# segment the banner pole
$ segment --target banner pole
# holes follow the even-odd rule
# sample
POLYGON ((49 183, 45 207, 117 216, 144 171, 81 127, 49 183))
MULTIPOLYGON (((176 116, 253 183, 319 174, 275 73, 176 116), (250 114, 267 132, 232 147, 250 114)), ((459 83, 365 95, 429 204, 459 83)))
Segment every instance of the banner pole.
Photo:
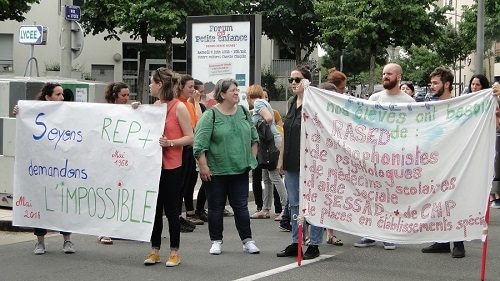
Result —
POLYGON ((485 216, 485 226, 483 230, 483 245, 482 249, 481 270, 481 281, 485 281, 486 271, 486 266, 487 250, 488 240, 487 242, 488 236, 488 229, 490 212, 489 199, 488 201, 487 208, 485 216))
POLYGON ((302 248, 303 234, 303 230, 304 216, 303 215, 299 215, 297 216, 298 232, 298 245, 297 262, 298 266, 301 266, 302 256, 302 248))

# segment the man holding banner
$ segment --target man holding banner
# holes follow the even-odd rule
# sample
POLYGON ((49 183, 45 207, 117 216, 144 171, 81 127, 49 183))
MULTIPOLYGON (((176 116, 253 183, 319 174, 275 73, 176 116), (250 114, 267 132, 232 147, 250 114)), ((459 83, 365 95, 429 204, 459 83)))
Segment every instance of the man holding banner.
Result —
MULTIPOLYGON (((430 74, 431 82, 430 90, 432 95, 429 100, 446 100, 451 98, 451 93, 454 77, 453 73, 449 69, 442 67, 438 67, 430 74)), ((436 242, 429 246, 422 249, 422 253, 450 253, 450 242, 440 243, 436 242)), ((463 241, 455 241, 452 253, 452 258, 461 258, 465 257, 465 250, 463 241)))
MULTIPOLYGON (((385 90, 374 94, 370 96, 369 101, 389 102, 414 102, 413 98, 401 91, 399 86, 402 76, 402 69, 400 65, 394 63, 390 63, 385 66, 383 70, 383 74, 382 78, 383 82, 383 86, 385 90)), ((363 238, 358 242, 353 245, 359 248, 370 247, 375 245, 376 241, 368 238, 363 238)), ((395 244, 387 242, 383 242, 385 250, 392 250, 396 249, 395 244)))

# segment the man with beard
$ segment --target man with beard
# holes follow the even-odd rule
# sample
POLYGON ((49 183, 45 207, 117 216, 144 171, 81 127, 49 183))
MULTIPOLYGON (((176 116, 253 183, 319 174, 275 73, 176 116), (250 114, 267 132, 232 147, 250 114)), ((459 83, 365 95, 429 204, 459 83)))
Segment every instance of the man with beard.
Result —
MULTIPOLYGON (((431 84, 430 88, 431 92, 431 96, 427 100, 433 101, 442 100, 446 100, 451 98, 451 93, 454 76, 452 72, 448 69, 443 67, 438 67, 430 74, 431 84)), ((452 258, 461 258, 465 257, 465 250, 463 241, 454 241, 453 244, 453 250, 451 251, 449 242, 443 243, 435 243, 420 250, 424 253, 452 253, 452 258)))
MULTIPOLYGON (((402 69, 400 65, 394 63, 390 63, 385 66, 383 70, 383 74, 382 78, 383 86, 385 90, 374 94, 370 96, 369 100, 372 101, 384 102, 393 103, 405 103, 414 102, 413 98, 406 94, 405 92, 401 91, 399 87, 402 75, 402 69)), ((375 246, 376 241, 365 237, 358 242, 354 243, 354 247, 363 248, 368 247, 375 246)), ((384 248, 386 250, 395 250, 396 248, 395 244, 387 242, 383 242, 384 248)))
POLYGON ((385 90, 374 94, 370 96, 369 100, 371 101, 388 102, 392 103, 403 102, 414 102, 413 98, 412 98, 402 91, 400 89, 400 83, 402 76, 402 69, 400 65, 393 63, 389 63, 384 67, 383 72, 382 80, 383 86, 385 90))

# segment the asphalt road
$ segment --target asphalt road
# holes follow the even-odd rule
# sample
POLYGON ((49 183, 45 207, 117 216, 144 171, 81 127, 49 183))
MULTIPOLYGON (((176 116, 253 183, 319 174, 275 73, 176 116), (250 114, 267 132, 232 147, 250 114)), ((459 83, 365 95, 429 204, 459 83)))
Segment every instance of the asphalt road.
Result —
MULTIPOLYGON (((39 256, 32 255, 35 239, 31 232, 0 232, 0 281, 37 280, 63 281, 72 280, 106 280, 115 281, 138 280, 142 281, 153 280, 255 280, 260 277, 264 280, 312 280, 371 281, 389 281, 424 280, 433 281, 480 280, 480 272, 482 245, 479 241, 466 242, 466 257, 462 259, 454 259, 448 254, 421 254, 420 249, 425 245, 400 245, 395 251, 387 251, 380 245, 371 248, 359 249, 352 246, 359 238, 338 232, 338 237, 344 241, 344 246, 340 247, 325 244, 320 247, 322 256, 318 259, 298 267, 293 258, 277 258, 276 253, 290 243, 290 233, 280 232, 272 219, 262 220, 252 220, 252 228, 256 242, 261 251, 258 255, 244 254, 236 232, 232 217, 224 218, 225 225, 223 254, 219 256, 211 256, 208 252, 210 246, 207 225, 200 226, 192 233, 182 233, 181 238, 181 248, 182 262, 178 267, 168 268, 163 265, 168 252, 168 238, 164 238, 163 245, 167 246, 161 251, 163 263, 145 267, 142 262, 150 249, 149 243, 118 240, 112 245, 97 244, 95 236, 73 234, 73 239, 77 253, 70 255, 62 253, 62 236, 54 233, 47 236, 47 254, 39 256)), ((500 280, 500 210, 491 209, 491 217, 486 280, 500 280)), ((164 229, 164 236, 168 235, 168 229, 164 229)), ((251 206, 251 212, 256 207, 251 206)))

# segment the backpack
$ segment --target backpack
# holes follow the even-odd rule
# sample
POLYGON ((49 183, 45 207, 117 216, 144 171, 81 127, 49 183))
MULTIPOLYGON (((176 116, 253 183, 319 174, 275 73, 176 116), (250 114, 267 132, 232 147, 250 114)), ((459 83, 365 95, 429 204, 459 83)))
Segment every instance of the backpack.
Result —
POLYGON ((271 130, 271 126, 264 120, 260 120, 256 125, 256 127, 259 137, 259 143, 257 155, 257 161, 259 165, 262 169, 272 170, 276 169, 279 157, 280 150, 276 147, 274 139, 274 135, 271 130))

